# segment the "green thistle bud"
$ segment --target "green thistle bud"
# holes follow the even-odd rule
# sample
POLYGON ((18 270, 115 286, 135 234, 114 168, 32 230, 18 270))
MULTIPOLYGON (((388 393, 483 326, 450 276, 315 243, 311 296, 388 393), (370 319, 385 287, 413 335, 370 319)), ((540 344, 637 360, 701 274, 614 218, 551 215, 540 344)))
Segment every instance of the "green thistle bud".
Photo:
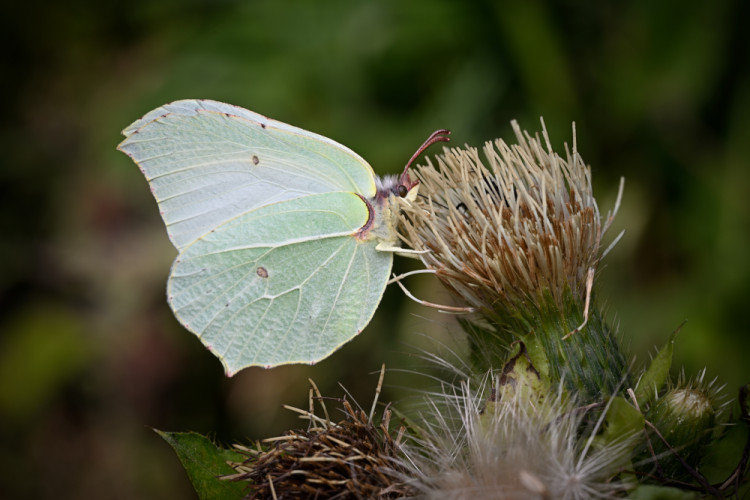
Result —
POLYGON ((421 256, 423 262, 460 301, 474 308, 480 314, 467 325, 476 372, 504 365, 508 347, 516 339, 526 344, 532 362, 552 384, 564 378, 571 389, 593 399, 612 393, 623 383, 627 373, 626 364, 618 346, 598 311, 589 307, 594 273, 602 256, 601 239, 613 219, 611 214, 603 224, 592 190, 590 171, 576 150, 575 135, 572 152, 566 147, 566 158, 552 151, 547 132, 543 129, 545 149, 540 138, 521 131, 517 123, 512 122, 518 144, 510 146, 501 140, 485 143, 483 160, 475 147, 445 149, 443 154, 436 157, 437 167, 428 158, 428 164, 413 169, 420 183, 420 199, 413 203, 404 202, 401 218, 402 238, 414 249, 428 251, 421 256))
POLYGON ((717 417, 722 407, 720 403, 719 388, 714 387, 714 381, 707 384, 703 382, 704 371, 696 380, 684 383, 681 376, 676 387, 671 388, 654 402, 646 413, 646 420, 652 424, 648 436, 649 446, 640 453, 638 462, 642 464, 645 472, 670 480, 689 480, 691 476, 687 466, 697 470, 706 452, 706 448, 712 438, 712 433, 715 429, 717 417))

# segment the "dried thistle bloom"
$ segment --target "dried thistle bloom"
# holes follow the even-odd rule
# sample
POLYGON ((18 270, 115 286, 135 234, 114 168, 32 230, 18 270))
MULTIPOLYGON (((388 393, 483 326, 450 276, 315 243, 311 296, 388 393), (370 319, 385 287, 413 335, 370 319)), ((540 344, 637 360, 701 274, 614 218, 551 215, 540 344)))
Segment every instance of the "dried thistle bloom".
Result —
POLYGON ((461 301, 477 310, 490 324, 489 331, 470 330, 470 337, 483 337, 475 352, 480 354, 501 335, 505 347, 514 339, 524 340, 533 358, 536 352, 544 352, 534 359, 535 364, 558 381, 565 371, 572 372, 569 383, 584 386, 587 394, 610 393, 622 382, 626 371, 625 362, 608 329, 596 310, 589 319, 589 302, 594 273, 603 253, 601 247, 602 237, 613 220, 614 212, 603 222, 592 192, 591 174, 578 152, 574 134, 572 151, 565 145, 565 159, 553 151, 545 127, 542 131, 544 141, 523 131, 514 120, 512 124, 518 144, 510 146, 500 139, 485 143, 483 159, 476 148, 448 148, 432 162, 413 169, 420 183, 419 199, 412 203, 402 202, 401 237, 412 249, 427 251, 421 255, 422 261, 461 301), (564 341, 588 321, 586 333, 564 341))
POLYGON ((311 422, 307 430, 288 431, 281 436, 264 440, 265 450, 259 444, 258 449, 237 446, 238 450, 249 456, 244 462, 231 464, 237 473, 224 479, 248 482, 250 492, 246 498, 251 499, 335 498, 342 499, 377 498, 388 499, 406 497, 412 490, 398 478, 401 468, 400 461, 395 459, 400 455, 400 438, 403 428, 394 440, 389 429, 391 411, 387 408, 379 425, 375 425, 372 420, 363 410, 354 408, 346 399, 341 403, 346 417, 338 423, 332 422, 321 400, 325 418, 315 415, 312 410, 313 402, 311 389, 310 411, 287 407, 311 422))
POLYGON ((444 153, 437 157, 437 169, 428 158, 428 165, 415 169, 424 202, 404 205, 402 220, 403 238, 407 244, 417 250, 431 250, 422 257, 427 268, 436 270, 443 283, 470 305, 482 310, 498 308, 498 302, 516 304, 549 293, 560 306, 568 290, 582 301, 586 292, 587 273, 599 263, 601 239, 609 223, 603 225, 592 191, 590 170, 584 163, 576 148, 575 134, 572 153, 567 147, 565 160, 553 151, 545 128, 543 132, 546 151, 539 138, 522 131, 514 120, 512 124, 518 143, 510 147, 501 139, 486 143, 483 149, 486 160, 482 160, 476 148, 444 148, 444 153))

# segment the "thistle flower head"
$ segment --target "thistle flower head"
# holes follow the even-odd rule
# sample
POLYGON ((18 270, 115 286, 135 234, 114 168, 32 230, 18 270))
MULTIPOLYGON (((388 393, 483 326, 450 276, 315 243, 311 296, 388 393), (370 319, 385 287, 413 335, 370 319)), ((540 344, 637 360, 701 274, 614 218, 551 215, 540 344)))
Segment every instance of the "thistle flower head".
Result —
POLYGON ((590 170, 577 152, 574 132, 572 152, 566 147, 566 158, 553 152, 546 130, 543 126, 544 145, 539 138, 522 131, 514 120, 512 124, 518 144, 510 146, 500 139, 485 144, 482 159, 477 148, 444 148, 443 154, 436 157, 437 167, 428 158, 427 165, 413 169, 420 183, 420 202, 404 203, 401 219, 402 237, 407 244, 416 250, 430 250, 421 257, 425 265, 434 270, 445 285, 471 306, 486 311, 550 295, 561 308, 565 295, 569 292, 582 299, 586 292, 586 280, 589 269, 595 268, 600 258, 600 242, 607 225, 603 226, 597 205, 592 193, 590 170))

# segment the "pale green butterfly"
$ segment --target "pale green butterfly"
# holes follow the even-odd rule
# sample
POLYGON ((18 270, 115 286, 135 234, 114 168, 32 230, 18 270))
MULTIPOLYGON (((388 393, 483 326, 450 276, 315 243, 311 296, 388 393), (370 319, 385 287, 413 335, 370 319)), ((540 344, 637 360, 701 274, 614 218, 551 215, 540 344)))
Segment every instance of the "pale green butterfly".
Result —
POLYGON ((209 100, 181 100, 159 107, 122 131, 126 138, 118 147, 138 164, 151 186, 171 241, 180 253, 172 266, 167 286, 168 301, 178 320, 220 358, 228 376, 248 366, 273 366, 292 363, 316 363, 356 336, 370 321, 388 283, 394 252, 400 251, 395 226, 398 213, 397 197, 416 198, 417 182, 409 180, 408 166, 429 144, 448 140, 448 130, 435 131, 412 158, 401 175, 378 179, 369 164, 356 153, 330 139, 274 120, 239 107, 209 100))

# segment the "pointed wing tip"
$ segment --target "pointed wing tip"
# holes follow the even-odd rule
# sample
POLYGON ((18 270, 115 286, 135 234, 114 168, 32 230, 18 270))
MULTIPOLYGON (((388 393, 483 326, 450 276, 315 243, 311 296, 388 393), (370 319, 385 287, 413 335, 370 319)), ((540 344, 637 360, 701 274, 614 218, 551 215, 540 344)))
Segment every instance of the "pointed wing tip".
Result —
POLYGON ((128 129, 124 129, 121 133, 125 136, 125 139, 121 140, 116 147, 116 150, 121 152, 129 156, 130 156, 124 148, 126 144, 126 143, 130 137, 130 135, 126 133, 128 129))

